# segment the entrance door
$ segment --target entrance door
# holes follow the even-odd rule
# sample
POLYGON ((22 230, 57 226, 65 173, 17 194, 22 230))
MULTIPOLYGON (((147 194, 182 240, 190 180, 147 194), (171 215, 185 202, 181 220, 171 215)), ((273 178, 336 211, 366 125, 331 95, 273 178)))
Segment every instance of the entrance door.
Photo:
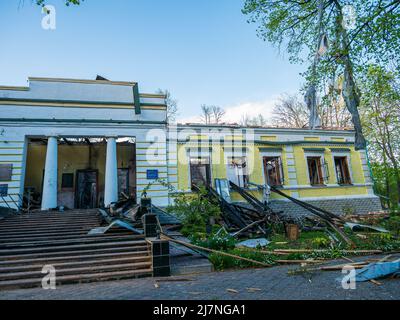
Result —
POLYGON ((82 209, 89 209, 98 207, 97 201, 98 187, 98 170, 78 170, 76 174, 77 178, 76 179, 76 193, 75 200, 76 198, 75 208, 82 209))
POLYGON ((124 168, 120 168, 119 170, 118 168, 118 195, 120 195, 122 193, 129 196, 129 169, 124 168))

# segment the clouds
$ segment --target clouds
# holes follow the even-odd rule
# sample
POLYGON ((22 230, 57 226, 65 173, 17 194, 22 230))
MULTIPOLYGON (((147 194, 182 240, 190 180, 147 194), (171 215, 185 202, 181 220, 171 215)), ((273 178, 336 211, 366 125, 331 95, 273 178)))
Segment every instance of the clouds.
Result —
MULTIPOLYGON (((272 96, 274 97, 265 98, 264 100, 243 102, 233 105, 224 106, 223 108, 226 112, 222 122, 231 123, 240 123, 242 119, 246 116, 250 118, 258 116, 259 114, 263 115, 267 119, 271 118, 274 105, 277 103, 279 96, 272 96)), ((200 115, 201 111, 199 106, 199 116, 184 117, 184 110, 181 109, 181 113, 183 116, 179 117, 178 122, 181 123, 193 123, 200 122, 200 115)))

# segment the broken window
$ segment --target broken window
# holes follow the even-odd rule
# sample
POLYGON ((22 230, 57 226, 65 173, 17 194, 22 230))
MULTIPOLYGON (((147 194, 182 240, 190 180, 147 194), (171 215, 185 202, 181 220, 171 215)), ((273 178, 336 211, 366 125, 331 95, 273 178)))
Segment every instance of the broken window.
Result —
POLYGON ((0 181, 11 181, 12 176, 12 172, 13 164, 0 164, 0 181))
POLYGON ((321 157, 315 156, 316 157, 312 156, 313 157, 307 157, 307 161, 309 176, 311 186, 312 185, 323 185, 324 181, 328 180, 327 167, 321 157))
POLYGON ((198 186, 211 186, 211 177, 210 162, 208 158, 190 158, 190 169, 191 187, 193 187, 193 185, 198 186))
POLYGON ((343 156, 341 157, 334 157, 335 168, 337 180, 338 184, 351 184, 351 180, 350 175, 348 164, 347 157, 343 156))
POLYGON ((0 186, 0 197, 6 197, 8 194, 8 186, 7 184, 3 184, 1 185, 0 186))
POLYGON ((266 180, 266 183, 270 186, 282 186, 284 181, 283 180, 283 168, 282 164, 281 157, 264 157, 263 160, 264 168, 264 172, 266 180))
POLYGON ((245 188, 248 186, 249 178, 248 176, 247 163, 246 157, 228 157, 227 160, 228 161, 227 168, 227 178, 234 183, 239 186, 245 188))
POLYGON ((61 188, 73 188, 74 176, 74 174, 72 173, 63 173, 62 175, 62 179, 61 188))

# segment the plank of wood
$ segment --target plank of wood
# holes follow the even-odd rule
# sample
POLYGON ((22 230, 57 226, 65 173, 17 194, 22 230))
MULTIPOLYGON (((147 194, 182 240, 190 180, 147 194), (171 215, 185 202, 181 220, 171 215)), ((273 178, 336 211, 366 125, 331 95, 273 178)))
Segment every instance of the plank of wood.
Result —
MULTIPOLYGON (((315 252, 319 253, 328 252, 331 250, 323 249, 276 249, 272 252, 283 253, 311 253, 315 252)), ((364 254, 375 254, 382 253, 382 250, 343 250, 341 251, 345 253, 364 254)))
POLYGON ((305 264, 303 263, 310 264, 315 264, 326 263, 326 260, 275 260, 275 262, 283 264, 305 264))
POLYGON ((201 250, 214 253, 231 257, 236 259, 245 261, 250 262, 254 264, 261 265, 265 267, 271 267, 271 264, 269 264, 255 260, 246 258, 239 256, 220 251, 215 250, 199 246, 185 242, 173 239, 163 234, 163 238, 169 241, 177 243, 187 247, 194 248, 198 250, 201 250))

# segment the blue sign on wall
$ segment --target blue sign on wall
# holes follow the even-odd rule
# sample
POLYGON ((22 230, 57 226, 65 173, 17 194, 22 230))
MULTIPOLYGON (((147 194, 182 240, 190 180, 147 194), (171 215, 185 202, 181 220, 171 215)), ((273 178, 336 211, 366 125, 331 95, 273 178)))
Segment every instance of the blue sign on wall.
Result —
POLYGON ((146 178, 149 180, 155 180, 159 178, 158 171, 159 170, 147 170, 146 178))

